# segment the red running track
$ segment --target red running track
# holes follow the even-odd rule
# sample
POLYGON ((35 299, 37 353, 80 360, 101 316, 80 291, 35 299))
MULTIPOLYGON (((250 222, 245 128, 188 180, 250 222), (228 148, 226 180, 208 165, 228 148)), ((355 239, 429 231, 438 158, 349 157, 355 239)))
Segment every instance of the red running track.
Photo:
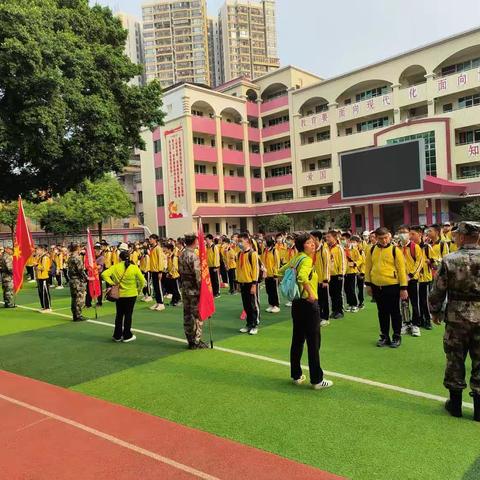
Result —
POLYGON ((339 477, 287 459, 153 416, 31 379, 0 371, 0 462, 1 478, 12 480, 78 480, 187 479, 224 480, 241 479, 333 480, 339 477))

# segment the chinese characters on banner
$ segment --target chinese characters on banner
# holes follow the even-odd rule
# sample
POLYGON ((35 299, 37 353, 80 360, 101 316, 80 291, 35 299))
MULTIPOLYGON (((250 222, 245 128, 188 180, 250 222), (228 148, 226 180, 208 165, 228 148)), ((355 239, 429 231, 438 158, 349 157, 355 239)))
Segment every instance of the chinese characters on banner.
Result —
MULTIPOLYGON (((467 72, 463 72, 456 75, 452 75, 448 77, 443 77, 437 80, 436 83, 437 87, 437 91, 440 92, 444 91, 448 89, 449 83, 454 84, 459 88, 467 86, 469 83, 469 76, 473 76, 473 73, 467 72)), ((480 67, 477 71, 477 81, 480 81, 480 67)))
POLYGON ((345 106, 338 107, 338 119, 345 119, 362 115, 373 112, 378 108, 392 106, 392 98, 391 94, 387 94, 377 97, 345 106))
POLYGON ((325 112, 305 117, 300 120, 300 127, 303 128, 319 126, 330 123, 329 122, 328 113, 325 112))
POLYGON ((183 218, 187 216, 187 208, 186 185, 185 179, 186 177, 185 160, 184 139, 182 126, 164 133, 165 137, 168 175, 168 211, 170 219, 183 218))
POLYGON ((468 155, 471 157, 476 156, 480 156, 480 144, 476 143, 478 144, 472 144, 468 146, 468 155))

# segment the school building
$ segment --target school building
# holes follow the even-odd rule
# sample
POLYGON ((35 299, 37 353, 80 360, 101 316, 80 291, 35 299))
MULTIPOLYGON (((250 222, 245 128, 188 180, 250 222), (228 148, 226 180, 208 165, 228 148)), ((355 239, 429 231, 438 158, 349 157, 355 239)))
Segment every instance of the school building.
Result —
POLYGON ((255 231, 264 220, 278 214, 292 215, 295 229, 312 229, 314 214, 325 212, 330 223, 347 210, 354 230, 374 229, 380 225, 395 227, 404 222, 427 224, 456 219, 463 204, 480 194, 480 29, 474 29, 327 80, 293 66, 285 67, 254 80, 239 78, 212 90, 192 83, 173 86, 164 92, 165 125, 153 132, 144 132, 148 150, 141 152, 142 171, 141 204, 146 225, 153 231, 173 238, 195 230, 200 216, 207 232, 229 234, 241 230, 255 231), (395 193, 342 200, 340 193, 341 176, 339 158, 342 153, 412 140, 424 139, 426 170, 422 191, 411 193, 395 193))

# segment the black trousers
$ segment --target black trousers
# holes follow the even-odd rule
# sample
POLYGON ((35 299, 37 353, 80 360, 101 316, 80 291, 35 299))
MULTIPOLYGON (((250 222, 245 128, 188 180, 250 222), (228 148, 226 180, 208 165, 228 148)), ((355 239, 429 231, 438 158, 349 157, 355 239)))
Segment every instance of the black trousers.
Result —
POLYGON ((66 283, 69 283, 68 268, 64 268, 63 271, 63 278, 64 278, 66 283))
POLYGON ((214 297, 215 296, 219 295, 220 291, 219 280, 218 269, 213 267, 209 267, 209 271, 211 280, 212 288, 214 297))
POLYGON ((228 283, 228 273, 225 265, 223 261, 223 259, 221 259, 220 270, 220 274, 222 279, 222 283, 224 283, 224 284, 228 283))
POLYGON ((339 313, 343 313, 343 291, 344 277, 340 275, 331 276, 329 286, 329 291, 331 299, 332 305, 332 311, 334 315, 339 313))
POLYGON ((354 274, 346 274, 345 278, 344 287, 347 302, 350 307, 358 307, 358 301, 356 293, 357 279, 357 274, 353 273, 354 274))
POLYGON ((240 285, 243 307, 245 311, 247 316, 246 321, 246 326, 250 329, 255 328, 259 325, 260 321, 260 315, 258 297, 258 284, 257 287, 257 293, 252 295, 251 291, 252 283, 242 283, 240 285))
POLYGON ((236 269, 234 268, 228 270, 228 277, 229 289, 230 293, 234 293, 236 289, 236 269))
POLYGON ((32 266, 26 266, 26 270, 28 275, 31 281, 35 279, 34 271, 34 267, 32 266))
POLYGON ((301 361, 305 340, 307 343, 309 369, 310 375, 310 382, 314 385, 320 383, 323 379, 323 372, 320 365, 320 348, 321 344, 320 321, 320 310, 317 302, 311 303, 303 299, 297 299, 292 302, 292 314, 293 328, 290 355, 291 373, 291 377, 295 380, 300 378, 302 374, 301 361))
POLYGON ((37 286, 41 307, 43 309, 50 309, 51 307, 51 299, 49 289, 49 279, 37 279, 37 286))
POLYGON ((143 272, 144 277, 146 282, 142 292, 144 295, 145 296, 151 296, 151 272, 143 272))
POLYGON ((365 279, 363 274, 359 274, 358 276, 357 274, 357 292, 359 305, 363 305, 365 300, 364 295, 364 287, 365 279))
POLYGON ((266 278, 265 279, 265 285, 266 291, 268 298, 268 302, 270 306, 274 306, 279 307, 279 300, 277 284, 277 278, 273 277, 268 277, 266 278))
POLYGON ((394 336, 398 337, 401 335, 402 319, 400 308, 400 285, 395 285, 380 287, 372 285, 373 296, 376 302, 378 312, 378 316, 381 334, 390 339, 390 324, 392 328, 394 336))
POLYGON ((321 320, 328 320, 330 315, 329 298, 329 287, 322 287, 322 284, 318 284, 318 290, 317 288, 318 296, 318 301, 320 312, 320 316, 321 320))
POLYGON ((166 278, 166 283, 168 287, 168 291, 172 294, 171 304, 177 304, 181 301, 181 296, 179 286, 178 279, 170 278, 166 278))
POLYGON ((116 310, 115 327, 113 337, 118 340, 123 337, 125 341, 133 336, 131 330, 133 312, 137 297, 124 297, 118 299, 116 303, 116 310))
POLYGON ((419 282, 419 294, 420 316, 420 322, 423 327, 425 325, 431 322, 431 318, 428 303, 428 297, 431 286, 431 282, 419 282))
POLYGON ((163 298, 163 294, 161 282, 159 278, 159 273, 157 272, 151 272, 153 288, 154 290, 155 300, 157 304, 163 304, 164 302, 163 298))
POLYGON ((417 280, 410 280, 408 284, 408 289, 409 299, 412 309, 412 325, 420 327, 421 323, 420 311, 419 290, 419 284, 417 280))

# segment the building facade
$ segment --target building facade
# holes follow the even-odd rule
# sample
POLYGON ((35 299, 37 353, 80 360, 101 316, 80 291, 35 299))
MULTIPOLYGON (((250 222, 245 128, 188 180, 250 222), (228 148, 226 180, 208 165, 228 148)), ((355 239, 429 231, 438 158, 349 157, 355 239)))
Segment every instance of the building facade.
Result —
POLYGON ((176 237, 195 229, 199 216, 210 233, 231 233, 241 230, 255 231, 266 217, 283 213, 294 216, 296 229, 313 228, 312 217, 322 211, 333 222, 339 213, 348 212, 354 230, 372 229, 384 225, 394 228, 403 222, 427 224, 456 219, 462 205, 480 193, 480 29, 475 29, 437 42, 337 77, 325 80, 295 67, 285 67, 254 80, 236 79, 213 90, 194 85, 179 85, 165 92, 166 124, 154 133, 155 151, 148 159, 154 171, 142 176, 142 188, 156 192, 145 200, 144 210, 151 208, 157 213, 150 228, 176 237), (339 157, 342 153, 418 139, 424 139, 427 175, 421 192, 367 197, 343 201, 340 194, 341 175, 339 157))
POLYGON ((251 79, 255 79, 279 68, 279 61, 277 51, 277 41, 275 11, 275 0, 227 0, 221 8, 218 17, 218 30, 222 63, 221 74, 221 79, 223 83, 242 76, 251 79))
POLYGON ((210 81, 207 26, 206 0, 196 0, 188 1, 180 0, 158 0, 142 5, 144 40, 145 68, 147 82, 157 78, 163 87, 182 82, 187 82, 208 85, 210 81))

